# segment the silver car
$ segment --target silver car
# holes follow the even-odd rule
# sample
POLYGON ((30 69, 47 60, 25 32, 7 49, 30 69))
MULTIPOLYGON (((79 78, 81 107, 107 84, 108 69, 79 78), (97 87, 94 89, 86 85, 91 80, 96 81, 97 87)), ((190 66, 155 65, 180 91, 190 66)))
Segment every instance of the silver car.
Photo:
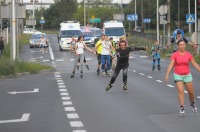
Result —
POLYGON ((39 34, 32 34, 31 38, 29 40, 30 48, 32 48, 39 47, 39 43, 41 36, 44 36, 45 40, 46 38, 47 44, 47 46, 48 48, 49 40, 46 35, 45 33, 41 33, 39 34))

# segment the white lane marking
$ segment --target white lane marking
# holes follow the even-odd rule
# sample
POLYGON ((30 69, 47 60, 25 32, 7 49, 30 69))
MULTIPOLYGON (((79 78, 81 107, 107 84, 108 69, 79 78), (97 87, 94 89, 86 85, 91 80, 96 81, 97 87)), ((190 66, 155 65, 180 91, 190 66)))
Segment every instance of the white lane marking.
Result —
POLYGON ((55 61, 59 62, 64 61, 64 59, 58 59, 55 61))
POLYGON ((144 75, 146 74, 140 73, 138 74, 143 75, 144 75))
POLYGON ((63 82, 63 80, 57 80, 58 84, 60 82, 63 82))
POLYGON ((64 85, 64 83, 58 83, 58 85, 64 85))
POLYGON ((61 96, 66 96, 70 94, 67 93, 60 93, 61 96))
POLYGON ((148 76, 146 77, 151 78, 152 78, 154 77, 148 76))
POLYGON ((50 42, 49 43, 49 47, 50 57, 53 62, 55 60, 54 55, 50 42))
POLYGON ((130 59, 135 58, 133 56, 129 56, 130 59))
POLYGON ((62 78, 56 78, 56 80, 62 80, 62 78))
POLYGON ((5 120, 1 120, 0 123, 0 124, 5 123, 9 123, 20 122, 24 122, 29 120, 30 114, 31 113, 27 113, 23 114, 21 119, 5 120))
POLYGON ((41 52, 39 51, 33 51, 34 50, 30 51, 32 53, 37 52, 41 52))
POLYGON ((84 127, 83 123, 80 121, 70 121, 70 126, 73 127, 84 127))
POLYGON ((158 82, 163 82, 160 80, 155 80, 158 82))
POLYGON ((60 72, 55 72, 54 71, 55 75, 60 75, 60 72))
POLYGON ((93 60, 90 58, 86 58, 86 60, 93 60))
POLYGON ((196 97, 200 99, 200 96, 198 96, 196 97))
POLYGON ((61 85, 57 87, 61 88, 66 88, 66 86, 64 85, 61 85))
POLYGON ((175 86, 169 84, 166 86, 170 87, 174 87, 175 86))
POLYGON ((79 117, 77 113, 69 113, 71 114, 67 114, 67 118, 70 119, 78 119, 79 117))
POLYGON ((140 56, 140 58, 147 58, 149 56, 140 56))
POLYGON ((62 100, 71 100, 71 98, 69 97, 62 97, 61 96, 62 100))
POLYGON ((67 92, 67 89, 59 89, 60 92, 67 92))
POLYGON ((76 59, 70 59, 70 61, 74 61, 76 59))
POLYGON ((50 62, 50 60, 48 59, 44 60, 41 61, 43 62, 50 62))
POLYGON ((12 92, 8 92, 8 94, 15 94, 28 93, 34 93, 39 92, 39 88, 36 88, 32 91, 24 91, 18 92, 14 91, 12 92))
POLYGON ((55 75, 55 78, 60 78, 62 76, 60 75, 55 75))
POLYGON ((133 70, 131 71, 135 72, 137 71, 133 70))
POLYGON ((187 95, 188 92, 184 90, 184 94, 185 92, 187 95))
POLYGON ((64 107, 65 111, 70 112, 75 111, 75 108, 73 107, 65 107, 65 109, 64 107))
POLYGON ((130 69, 127 70, 130 71, 130 69))
POLYGON ((73 130, 73 132, 88 132, 85 130, 73 130))
POLYGON ((72 105, 72 101, 66 101, 62 103, 64 104, 62 105, 72 105))

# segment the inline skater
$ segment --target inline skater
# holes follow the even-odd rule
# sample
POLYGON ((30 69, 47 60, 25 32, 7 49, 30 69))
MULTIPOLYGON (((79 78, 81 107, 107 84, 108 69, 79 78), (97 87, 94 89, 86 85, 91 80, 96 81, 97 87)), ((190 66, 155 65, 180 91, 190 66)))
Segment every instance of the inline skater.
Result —
POLYGON ((152 53, 153 61, 152 65, 153 63, 152 70, 153 72, 155 69, 155 64, 157 60, 157 66, 158 70, 161 70, 160 63, 160 55, 161 45, 160 47, 159 43, 157 39, 151 49, 152 53))

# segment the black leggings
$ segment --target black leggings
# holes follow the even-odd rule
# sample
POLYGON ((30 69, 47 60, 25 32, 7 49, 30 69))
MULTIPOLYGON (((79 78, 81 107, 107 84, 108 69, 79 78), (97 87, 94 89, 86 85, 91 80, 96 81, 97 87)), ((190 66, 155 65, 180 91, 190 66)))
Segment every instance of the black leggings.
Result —
POLYGON ((123 69, 123 83, 127 83, 127 78, 128 68, 128 64, 124 65, 120 65, 118 63, 113 74, 110 81, 110 84, 113 84, 115 81, 121 69, 122 71, 123 69))

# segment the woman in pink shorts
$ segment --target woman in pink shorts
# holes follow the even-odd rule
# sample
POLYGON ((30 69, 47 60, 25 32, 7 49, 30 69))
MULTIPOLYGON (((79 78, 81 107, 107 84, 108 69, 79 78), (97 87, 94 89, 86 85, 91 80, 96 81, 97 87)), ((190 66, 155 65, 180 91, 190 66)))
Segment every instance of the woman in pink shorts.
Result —
POLYGON ((168 81, 168 78, 169 74, 173 68, 174 66, 174 80, 176 84, 178 92, 178 96, 180 105, 180 115, 183 116, 184 116, 185 112, 184 103, 184 85, 185 85, 189 95, 189 98, 193 112, 197 113, 197 108, 195 105, 195 97, 192 80, 192 77, 189 66, 189 62, 191 62, 194 67, 199 71, 200 71, 200 67, 195 61, 190 53, 185 50, 186 45, 184 41, 183 40, 179 40, 178 43, 178 50, 174 53, 173 53, 171 57, 171 61, 168 67, 165 78, 165 81, 168 81))

